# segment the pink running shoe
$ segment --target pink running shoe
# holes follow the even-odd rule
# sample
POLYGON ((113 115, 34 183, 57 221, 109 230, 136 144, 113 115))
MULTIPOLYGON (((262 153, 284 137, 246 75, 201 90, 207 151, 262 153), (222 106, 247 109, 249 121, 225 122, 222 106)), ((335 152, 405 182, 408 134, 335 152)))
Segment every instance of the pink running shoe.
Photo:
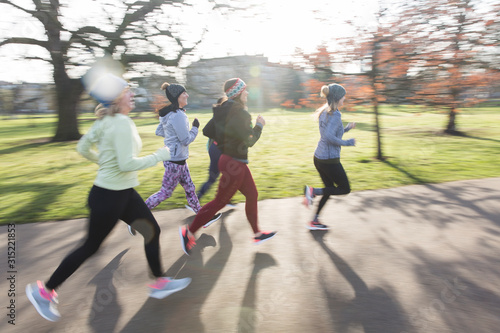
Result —
POLYGON ((181 245, 184 252, 188 255, 189 255, 191 250, 196 244, 194 237, 193 237, 189 235, 187 227, 179 227, 179 233, 181 240, 181 245))

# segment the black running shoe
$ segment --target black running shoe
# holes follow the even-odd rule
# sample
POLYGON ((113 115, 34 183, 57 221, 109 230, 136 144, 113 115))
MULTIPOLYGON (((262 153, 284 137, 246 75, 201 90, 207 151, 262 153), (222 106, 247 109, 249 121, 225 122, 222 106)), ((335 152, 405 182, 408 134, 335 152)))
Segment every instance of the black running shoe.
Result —
POLYGON ((329 227, 316 221, 312 221, 308 223, 307 228, 311 230, 328 230, 329 228, 329 227))
POLYGON ((218 213, 214 215, 211 220, 210 220, 202 227, 206 228, 212 224, 213 223, 220 219, 222 215, 221 213, 218 213))
POLYGON ((277 232, 262 232, 262 233, 260 236, 256 237, 254 237, 254 244, 259 244, 272 238, 276 235, 277 232))

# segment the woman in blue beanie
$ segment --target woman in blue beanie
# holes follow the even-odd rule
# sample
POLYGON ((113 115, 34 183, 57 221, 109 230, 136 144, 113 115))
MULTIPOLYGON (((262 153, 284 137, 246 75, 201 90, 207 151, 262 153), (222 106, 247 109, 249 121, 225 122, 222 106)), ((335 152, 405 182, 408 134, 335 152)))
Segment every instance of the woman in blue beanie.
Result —
POLYGON ((328 230, 327 226, 319 222, 319 215, 322 209, 331 195, 344 195, 350 193, 350 185, 345 171, 340 161, 340 156, 341 146, 355 146, 355 139, 342 140, 343 134, 354 128, 357 124, 349 123, 345 128, 342 123, 340 108, 344 105, 346 90, 338 84, 325 85, 321 89, 321 96, 327 98, 327 103, 321 107, 317 109, 315 115, 319 122, 320 139, 314 154, 314 164, 324 184, 324 188, 314 188, 306 185, 304 191, 304 199, 303 203, 308 207, 312 205, 314 197, 320 195, 322 196, 313 219, 307 226, 311 230, 328 230))

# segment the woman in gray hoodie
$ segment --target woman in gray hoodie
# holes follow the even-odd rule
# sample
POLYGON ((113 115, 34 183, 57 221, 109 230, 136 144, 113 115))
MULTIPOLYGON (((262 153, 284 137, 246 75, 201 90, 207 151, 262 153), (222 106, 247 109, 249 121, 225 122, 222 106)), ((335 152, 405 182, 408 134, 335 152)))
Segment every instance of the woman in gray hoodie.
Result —
POLYGON ((355 128, 356 123, 350 123, 345 127, 343 127, 340 109, 343 105, 345 100, 346 90, 340 84, 331 84, 322 87, 321 92, 321 96, 327 98, 327 103, 318 109, 315 114, 319 123, 320 139, 314 154, 314 164, 324 184, 325 188, 314 188, 306 185, 304 191, 304 206, 309 207, 313 202, 313 198, 318 195, 322 196, 315 215, 313 219, 307 226, 310 230, 327 230, 327 226, 319 222, 319 215, 330 195, 344 195, 350 193, 350 185, 345 171, 340 161, 340 156, 341 146, 355 146, 355 139, 342 140, 343 134, 351 129, 355 128))
MULTIPOLYGON (((189 207, 196 213, 202 208, 195 192, 195 187, 192 181, 188 165, 186 161, 189 156, 189 144, 194 141, 198 133, 198 129, 200 124, 197 118, 194 119, 191 129, 189 129, 189 121, 184 108, 187 104, 188 94, 183 86, 178 84, 171 84, 164 82, 161 88, 165 92, 170 104, 159 110, 160 122, 156 130, 156 135, 164 137, 164 145, 169 148, 171 155, 171 159, 164 162, 165 172, 163 178, 161 189, 157 192, 151 195, 146 201, 147 206, 152 209, 171 196, 175 188, 179 183, 184 188, 189 207)), ((215 219, 221 218, 219 213, 212 218, 215 219)))

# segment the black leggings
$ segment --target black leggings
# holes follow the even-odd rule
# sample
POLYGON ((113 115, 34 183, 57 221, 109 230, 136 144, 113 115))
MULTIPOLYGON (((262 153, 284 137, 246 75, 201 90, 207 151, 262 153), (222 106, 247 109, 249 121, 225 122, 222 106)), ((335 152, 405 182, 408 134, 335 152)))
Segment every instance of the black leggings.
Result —
POLYGON ((91 189, 88 198, 88 204, 90 209, 90 213, 87 238, 83 244, 71 253, 64 259, 46 284, 47 289, 52 290, 58 287, 70 276, 90 257, 97 251, 104 240, 112 230, 119 219, 130 225, 144 237, 144 242, 146 255, 152 274, 156 277, 162 276, 162 269, 160 259, 159 237, 160 233, 160 228, 152 213, 138 193, 133 188, 124 190, 116 191, 104 189, 94 185, 91 189))
POLYGON ((323 190, 323 195, 319 203, 316 214, 319 215, 323 207, 326 203, 330 195, 343 195, 347 194, 351 192, 350 186, 345 170, 340 162, 332 164, 325 163, 318 159, 314 157, 314 164, 325 186, 323 190))

